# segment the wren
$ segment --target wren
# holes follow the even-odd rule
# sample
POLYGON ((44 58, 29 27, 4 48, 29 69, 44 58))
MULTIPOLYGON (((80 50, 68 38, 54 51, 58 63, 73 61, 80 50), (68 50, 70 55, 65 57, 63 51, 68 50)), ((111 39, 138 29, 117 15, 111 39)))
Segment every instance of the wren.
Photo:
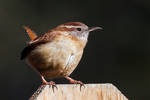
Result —
POLYGON ((56 86, 54 82, 53 81, 49 82, 46 81, 45 78, 56 78, 63 77, 70 81, 70 83, 83 85, 84 84, 80 81, 75 80, 69 77, 69 76, 74 70, 77 66, 80 61, 83 54, 83 52, 88 40, 89 32, 99 29, 101 29, 101 27, 96 27, 90 28, 86 25, 80 22, 67 22, 69 23, 62 24, 53 29, 52 29, 45 33, 38 36, 29 28, 25 26, 24 28, 28 34, 31 40, 28 44, 23 50, 21 54, 21 59, 25 59, 26 58, 28 64, 40 74, 42 80, 42 84, 45 85, 56 86))

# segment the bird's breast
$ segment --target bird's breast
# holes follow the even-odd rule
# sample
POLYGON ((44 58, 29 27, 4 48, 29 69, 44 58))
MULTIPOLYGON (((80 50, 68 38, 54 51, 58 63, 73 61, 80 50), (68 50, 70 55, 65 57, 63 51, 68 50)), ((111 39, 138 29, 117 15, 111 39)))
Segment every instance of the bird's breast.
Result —
POLYGON ((51 78, 56 77, 60 77, 65 76, 71 74, 74 69, 75 69, 79 62, 82 56, 83 50, 78 43, 70 38, 61 36, 58 36, 52 41, 41 45, 36 47, 32 52, 28 55, 27 60, 31 66, 35 68, 38 71, 45 76, 51 78))

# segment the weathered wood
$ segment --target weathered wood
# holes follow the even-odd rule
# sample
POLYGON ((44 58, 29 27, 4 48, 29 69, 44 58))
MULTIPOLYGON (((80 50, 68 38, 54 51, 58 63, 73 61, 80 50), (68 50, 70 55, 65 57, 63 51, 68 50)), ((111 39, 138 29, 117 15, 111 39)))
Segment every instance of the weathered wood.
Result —
POLYGON ((71 85, 65 84, 67 85, 57 85, 57 88, 59 89, 54 88, 54 92, 53 89, 51 87, 47 86, 41 86, 33 95, 29 100, 128 100, 116 87, 111 84, 86 84, 84 88, 83 86, 80 91, 80 86, 78 85, 71 85))

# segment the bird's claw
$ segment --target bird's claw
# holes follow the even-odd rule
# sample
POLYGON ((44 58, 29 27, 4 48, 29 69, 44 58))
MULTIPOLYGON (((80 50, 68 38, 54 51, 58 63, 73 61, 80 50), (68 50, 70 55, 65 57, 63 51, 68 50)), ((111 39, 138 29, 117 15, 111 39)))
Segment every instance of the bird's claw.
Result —
POLYGON ((77 84, 80 84, 80 92, 83 86, 84 87, 85 87, 84 83, 80 81, 77 81, 77 84))
POLYGON ((70 81, 70 83, 75 84, 79 84, 80 86, 80 90, 81 92, 81 88, 86 86, 84 84, 84 83, 80 81, 74 80, 72 81, 70 81))
POLYGON ((56 82, 51 81, 49 82, 43 82, 42 85, 49 85, 49 88, 53 88, 52 89, 54 93, 54 88, 58 89, 55 83, 56 82))
POLYGON ((50 81, 48 84, 50 89, 51 87, 54 93, 54 88, 58 89, 55 83, 56 82, 50 81))
POLYGON ((67 76, 65 78, 70 81, 71 84, 80 84, 80 92, 83 85, 85 87, 84 83, 83 83, 80 81, 75 80, 67 76))

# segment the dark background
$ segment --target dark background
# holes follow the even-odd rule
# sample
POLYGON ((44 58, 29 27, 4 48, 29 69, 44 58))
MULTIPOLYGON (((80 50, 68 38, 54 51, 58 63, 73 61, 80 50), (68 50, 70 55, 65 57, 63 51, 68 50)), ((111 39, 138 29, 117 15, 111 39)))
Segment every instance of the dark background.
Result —
MULTIPOLYGON (((60 24, 70 21, 80 21, 90 26, 102 26, 104 30, 92 32, 90 35, 88 44, 85 49, 84 55, 81 61, 76 70, 70 76, 85 83, 112 83, 121 90, 123 94, 131 100, 145 100, 149 98, 150 82, 150 25, 150 1, 148 0, 82 0, 73 0, 75 1, 67 0, 54 0, 56 1, 48 0, 1 0, 0 3, 0 80, 0 98, 4 100, 27 100, 41 84, 41 80, 38 74, 31 69, 25 62, 20 60, 20 52, 26 45, 28 38, 22 26, 25 25, 29 26, 39 34, 40 34, 60 24)), ((64 79, 55 79, 56 83, 69 83, 64 79)))

